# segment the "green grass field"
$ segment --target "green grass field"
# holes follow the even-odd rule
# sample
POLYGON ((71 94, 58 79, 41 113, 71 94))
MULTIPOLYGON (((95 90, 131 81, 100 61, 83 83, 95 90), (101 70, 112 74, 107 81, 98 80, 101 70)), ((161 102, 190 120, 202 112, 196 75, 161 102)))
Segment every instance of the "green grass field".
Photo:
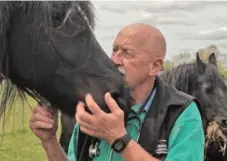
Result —
MULTIPOLYGON (((0 161, 47 161, 46 155, 43 150, 40 143, 39 139, 33 134, 29 127, 29 120, 31 116, 31 112, 27 105, 26 108, 21 107, 23 106, 18 102, 14 107, 14 109, 9 113, 11 114, 7 117, 7 121, 8 122, 4 123, 4 137, 2 137, 3 131, 3 119, 0 119, 0 161)), ((34 100, 30 99, 29 98, 29 103, 33 105, 33 108, 36 103, 34 100)))

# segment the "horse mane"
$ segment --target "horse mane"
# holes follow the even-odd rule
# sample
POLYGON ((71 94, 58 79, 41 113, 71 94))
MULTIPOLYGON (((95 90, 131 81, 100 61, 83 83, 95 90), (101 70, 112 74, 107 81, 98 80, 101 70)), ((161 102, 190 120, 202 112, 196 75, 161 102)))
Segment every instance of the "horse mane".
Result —
POLYGON ((194 79, 195 81, 196 73, 196 65, 192 63, 187 64, 185 63, 186 64, 181 64, 176 67, 175 66, 172 70, 166 71, 164 71, 160 76, 161 79, 168 84, 170 84, 176 87, 177 89, 186 93, 190 93, 190 89, 191 89, 193 84, 192 83, 194 79))
POLYGON ((10 75, 10 66, 10 48, 9 44, 10 40, 10 36, 11 20, 15 13, 15 11, 19 12, 21 19, 25 20, 30 23, 34 24, 34 27, 41 27, 45 30, 46 36, 47 34, 49 39, 52 31, 56 32, 60 29, 64 31, 64 32, 60 33, 65 36, 74 36, 88 29, 93 30, 95 25, 95 18, 94 9, 92 3, 88 1, 83 1, 69 2, 71 1, 55 2, 42 1, 36 2, 13 2, 7 1, 5 2, 0 2, 0 66, 0 71, 4 79, 1 83, 0 118, 4 113, 7 107, 8 110, 12 109, 13 106, 16 100, 20 99, 24 108, 24 101, 26 101, 26 93, 37 101, 42 99, 40 95, 36 91, 27 89, 26 87, 20 87, 15 84, 9 79, 10 75), (64 27, 66 26, 70 26, 70 34, 65 33, 64 27), (40 25, 34 21, 41 22, 40 25))
MULTIPOLYGON (((160 76, 161 79, 168 84, 170 84, 174 86, 179 90, 189 94, 192 94, 192 91, 195 87, 195 83, 196 79, 199 74, 199 70, 196 64, 197 63, 185 63, 177 66, 170 70, 166 71, 163 72, 160 76)), ((208 76, 213 76, 208 78, 210 79, 210 80, 214 86, 220 82, 222 81, 217 78, 220 78, 220 74, 217 68, 214 66, 210 64, 204 64, 205 66, 205 70, 204 74, 208 76)))

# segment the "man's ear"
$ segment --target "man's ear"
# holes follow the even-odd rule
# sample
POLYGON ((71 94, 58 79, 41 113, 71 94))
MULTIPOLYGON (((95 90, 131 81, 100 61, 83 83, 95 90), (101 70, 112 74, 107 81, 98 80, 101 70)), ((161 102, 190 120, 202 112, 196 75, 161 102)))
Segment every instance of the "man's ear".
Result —
POLYGON ((156 76, 159 72, 163 70, 163 59, 159 58, 156 59, 150 63, 149 68, 149 75, 152 76, 156 76))

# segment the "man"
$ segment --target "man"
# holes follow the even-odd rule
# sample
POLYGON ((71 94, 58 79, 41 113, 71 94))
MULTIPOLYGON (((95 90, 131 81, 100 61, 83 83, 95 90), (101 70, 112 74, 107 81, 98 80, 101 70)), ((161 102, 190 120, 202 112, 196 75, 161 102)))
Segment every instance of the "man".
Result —
MULTIPOLYGON (((68 158, 62 151, 57 141, 55 121, 50 117, 51 113, 38 106, 33 115, 30 122, 30 127, 40 139, 48 157, 49 161, 76 161, 81 155, 84 142, 82 135, 84 133, 101 139, 100 144, 96 146, 99 151, 97 155, 91 156, 90 160, 99 161, 118 161, 122 160, 127 161, 182 161, 204 161, 204 135, 200 112, 198 107, 194 98, 185 94, 166 84, 159 79, 158 74, 163 68, 163 63, 166 53, 166 43, 164 37, 158 29, 152 26, 140 23, 125 26, 117 35, 113 47, 113 53, 111 58, 122 74, 131 92, 134 102, 126 124, 124 122, 124 113, 108 93, 104 96, 111 113, 107 113, 103 112, 93 99, 91 95, 87 94, 84 102, 79 102, 77 106, 77 111, 75 117, 77 123, 74 130, 69 147, 68 158), (93 114, 87 113, 84 109, 85 103, 93 114)), ((83 155, 89 155, 87 147, 87 152, 83 155)))

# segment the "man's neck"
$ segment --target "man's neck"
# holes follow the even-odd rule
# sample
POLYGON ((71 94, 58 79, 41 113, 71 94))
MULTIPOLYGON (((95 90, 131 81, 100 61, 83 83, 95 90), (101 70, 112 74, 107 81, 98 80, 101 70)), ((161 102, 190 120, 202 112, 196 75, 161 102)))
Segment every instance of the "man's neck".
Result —
POLYGON ((140 104, 144 102, 149 95, 152 90, 154 86, 154 80, 150 81, 152 80, 150 80, 145 83, 141 84, 135 88, 133 89, 132 90, 132 97, 133 97, 135 102, 133 103, 136 104, 140 104))

